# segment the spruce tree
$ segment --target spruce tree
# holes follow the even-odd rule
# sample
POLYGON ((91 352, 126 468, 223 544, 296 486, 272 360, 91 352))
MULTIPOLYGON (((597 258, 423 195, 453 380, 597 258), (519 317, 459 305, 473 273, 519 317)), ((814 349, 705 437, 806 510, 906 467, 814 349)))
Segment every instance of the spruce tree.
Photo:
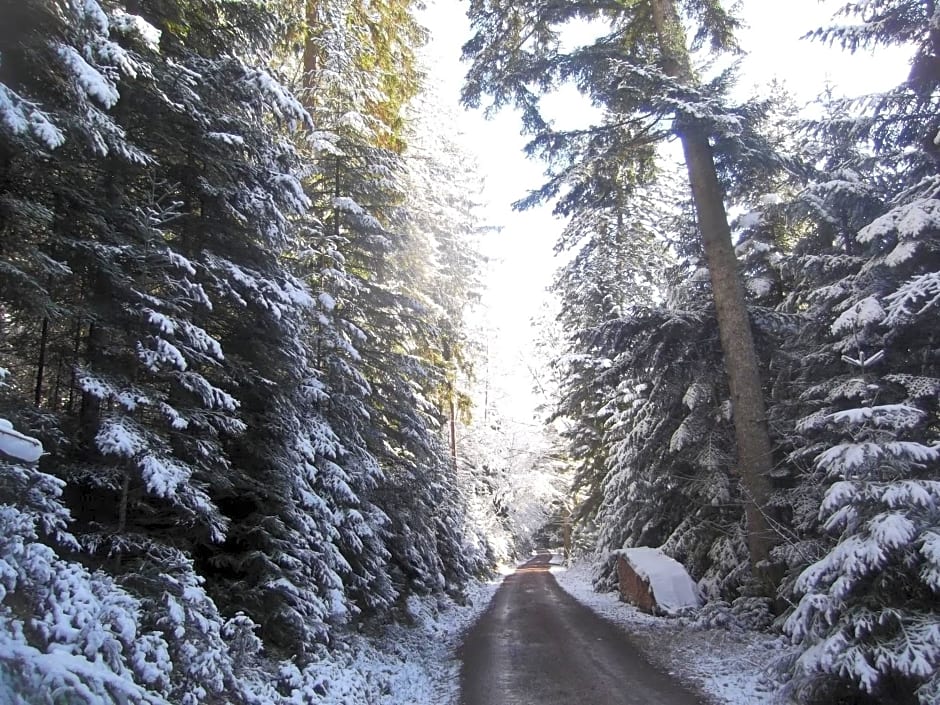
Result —
MULTIPOLYGON (((492 94, 496 107, 512 102, 522 110, 524 123, 535 134, 548 132, 548 126, 539 111, 537 90, 548 89, 562 80, 573 79, 591 99, 612 112, 612 123, 625 127, 624 147, 642 148, 673 133, 682 142, 696 215, 711 281, 734 408, 734 424, 738 458, 736 465, 743 486, 750 560, 753 568, 767 559, 775 539, 767 518, 772 460, 759 367, 724 205, 724 188, 716 165, 715 151, 733 144, 750 145, 740 153, 766 153, 764 144, 745 128, 746 116, 728 107, 722 97, 727 86, 726 76, 704 85, 691 67, 690 52, 677 4, 669 0, 652 0, 624 5, 530 2, 523 3, 473 2, 469 12, 477 33, 465 47, 465 56, 473 61, 464 94, 467 104, 476 105, 483 94, 492 94), (591 45, 568 52, 559 49, 559 30, 571 19, 598 19, 606 22, 611 31, 591 45)), ((707 44, 715 51, 733 50, 735 21, 719 2, 681 4, 695 28, 692 49, 707 44)), ((733 167, 722 175, 734 175, 733 167)))
POLYGON ((787 690, 803 702, 933 702, 938 696, 936 626, 936 557, 931 544, 936 533, 936 410, 933 395, 937 374, 932 322, 937 313, 930 283, 936 279, 936 178, 931 141, 937 126, 925 119, 937 99, 935 11, 930 3, 885 2, 845 5, 841 13, 850 21, 815 33, 850 50, 887 44, 910 44, 914 50, 911 74, 903 84, 884 93, 849 101, 835 101, 835 108, 813 127, 826 140, 825 171, 801 198, 815 223, 794 257, 794 271, 802 267, 792 301, 812 316, 803 341, 800 370, 802 417, 791 461, 805 469, 792 493, 798 540, 789 551, 794 569, 793 584, 799 600, 785 627, 797 646, 785 665, 787 690))
MULTIPOLYGON (((304 48, 304 96, 318 126, 315 168, 305 186, 327 237, 341 259, 346 282, 336 292, 326 291, 335 306, 332 314, 351 336, 345 349, 318 348, 324 362, 342 356, 341 365, 361 375, 356 394, 364 414, 350 419, 337 405, 323 404, 326 417, 350 430, 361 444, 355 454, 371 460, 365 496, 386 519, 377 526, 373 539, 380 540, 392 584, 385 601, 412 593, 457 588, 468 575, 463 546, 464 528, 453 460, 443 437, 461 402, 454 385, 463 354, 459 319, 467 291, 457 277, 472 281, 473 258, 461 262, 451 256, 468 225, 465 207, 438 183, 428 183, 427 173, 449 168, 420 147, 408 124, 407 104, 419 91, 414 42, 422 35, 406 3, 390 3, 374 16, 342 3, 310 3, 306 11, 320 21, 308 24, 304 48), (363 63, 374 69, 362 72, 363 63)), ((362 591, 367 600, 380 591, 362 591)))

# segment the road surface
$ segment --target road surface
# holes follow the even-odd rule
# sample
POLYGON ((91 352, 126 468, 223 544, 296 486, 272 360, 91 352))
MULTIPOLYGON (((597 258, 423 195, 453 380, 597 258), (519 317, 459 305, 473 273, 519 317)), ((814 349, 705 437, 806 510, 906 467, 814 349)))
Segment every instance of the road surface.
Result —
POLYGON ((478 623, 468 634, 461 648, 461 705, 700 705, 700 701, 671 678, 655 669, 628 640, 621 629, 597 616, 561 589, 549 571, 549 555, 539 555, 507 577, 478 623))

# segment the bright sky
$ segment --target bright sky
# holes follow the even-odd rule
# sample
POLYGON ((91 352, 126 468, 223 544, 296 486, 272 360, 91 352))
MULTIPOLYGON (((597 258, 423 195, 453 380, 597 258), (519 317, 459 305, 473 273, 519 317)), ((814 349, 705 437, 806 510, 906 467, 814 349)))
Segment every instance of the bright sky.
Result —
MULTIPOLYGON (((564 224, 550 216, 550 206, 519 213, 511 211, 511 203, 542 183, 542 167, 521 153, 527 139, 519 134, 521 124, 515 112, 505 109, 489 121, 478 111, 460 111, 455 131, 463 134, 465 145, 476 158, 485 181, 484 196, 487 218, 502 231, 490 237, 484 251, 491 259, 483 310, 490 329, 490 389, 499 401, 502 415, 531 422, 538 399, 532 392, 538 372, 532 354, 536 332, 530 321, 544 309, 549 298, 545 292, 557 264, 553 259, 553 246, 564 224)), ((774 78, 782 79, 799 101, 810 102, 828 81, 837 86, 837 91, 851 95, 880 90, 899 83, 905 77, 907 68, 903 53, 879 51, 877 58, 867 54, 850 55, 814 42, 799 40, 805 33, 828 23, 833 13, 843 4, 842 0, 743 0, 743 18, 748 26, 738 37, 746 53, 742 86, 765 84, 774 78)), ((443 96, 456 104, 466 67, 459 62, 462 44, 469 39, 469 23, 465 16, 466 4, 457 0, 430 0, 422 17, 432 36, 428 51, 433 80, 439 82, 443 96)), ((572 122, 585 110, 573 88, 554 101, 553 114, 567 122, 563 106, 571 106, 572 122)))

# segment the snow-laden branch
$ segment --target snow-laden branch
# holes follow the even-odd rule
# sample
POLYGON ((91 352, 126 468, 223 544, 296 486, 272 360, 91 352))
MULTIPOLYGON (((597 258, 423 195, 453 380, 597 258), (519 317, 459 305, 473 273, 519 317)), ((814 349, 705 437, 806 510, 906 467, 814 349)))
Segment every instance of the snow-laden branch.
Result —
POLYGON ((6 419, 0 418, 0 455, 6 455, 23 462, 30 463, 37 462, 43 453, 42 443, 36 439, 20 433, 14 429, 12 423, 6 419))

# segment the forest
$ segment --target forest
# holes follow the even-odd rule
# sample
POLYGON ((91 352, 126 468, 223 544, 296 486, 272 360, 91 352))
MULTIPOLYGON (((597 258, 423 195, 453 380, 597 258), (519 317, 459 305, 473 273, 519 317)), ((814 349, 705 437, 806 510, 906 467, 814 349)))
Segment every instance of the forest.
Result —
POLYGON ((620 547, 659 547, 688 568, 708 602, 697 619, 726 628, 774 631, 787 640, 772 669, 781 696, 805 705, 932 704, 940 701, 940 11, 932 0, 834 1, 832 23, 807 37, 854 53, 901 45, 911 52, 909 76, 888 91, 847 100, 828 90, 807 113, 778 84, 742 101, 736 91, 738 18, 723 0, 473 0, 453 6, 471 19, 462 102, 468 108, 515 108, 546 173, 542 189, 519 196, 519 209, 548 203, 565 223, 554 285, 559 315, 544 332, 555 396, 543 420, 545 452, 528 455, 526 472, 550 470, 563 491, 533 496, 506 453, 506 439, 480 406, 482 342, 471 315, 483 287, 480 239, 496 236, 479 212, 479 173, 451 129, 453 115, 427 79, 418 54, 428 38, 413 0, 0 0, 0 701, 16 704, 293 704, 327 702, 323 672, 351 635, 409 621, 416 598, 461 601, 468 586, 532 547, 534 511, 541 537, 597 559, 597 590, 612 589, 616 577, 606 556, 620 547), (574 84, 601 116, 585 129, 558 130, 542 110, 541 97, 562 84, 574 84), (588 21, 598 30, 594 41, 568 47, 564 27, 588 21))

